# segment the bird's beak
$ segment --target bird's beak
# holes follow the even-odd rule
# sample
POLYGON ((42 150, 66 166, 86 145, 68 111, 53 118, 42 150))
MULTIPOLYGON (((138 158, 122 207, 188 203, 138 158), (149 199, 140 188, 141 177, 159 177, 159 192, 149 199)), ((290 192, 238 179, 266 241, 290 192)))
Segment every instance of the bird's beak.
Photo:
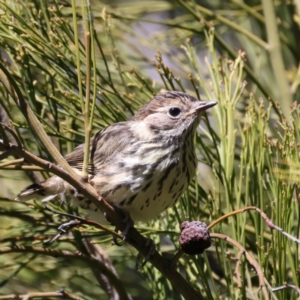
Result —
POLYGON ((199 113, 208 109, 216 105, 219 102, 214 101, 211 101, 207 102, 199 102, 198 106, 194 109, 186 114, 185 117, 185 118, 193 114, 199 114, 199 113))
POLYGON ((208 102, 200 102, 199 106, 195 109, 197 113, 208 109, 216 105, 219 102, 214 101, 210 101, 208 102))

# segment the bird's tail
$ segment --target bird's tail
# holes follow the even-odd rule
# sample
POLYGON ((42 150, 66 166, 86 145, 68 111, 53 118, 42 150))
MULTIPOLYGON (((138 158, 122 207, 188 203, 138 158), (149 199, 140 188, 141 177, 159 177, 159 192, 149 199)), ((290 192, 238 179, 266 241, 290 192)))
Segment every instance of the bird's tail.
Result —
POLYGON ((40 200, 44 202, 44 201, 48 201, 52 199, 58 195, 64 192, 66 188, 63 180, 57 176, 53 176, 47 180, 40 183, 35 183, 30 185, 23 189, 15 199, 16 201, 20 201, 22 202, 34 199, 40 200))

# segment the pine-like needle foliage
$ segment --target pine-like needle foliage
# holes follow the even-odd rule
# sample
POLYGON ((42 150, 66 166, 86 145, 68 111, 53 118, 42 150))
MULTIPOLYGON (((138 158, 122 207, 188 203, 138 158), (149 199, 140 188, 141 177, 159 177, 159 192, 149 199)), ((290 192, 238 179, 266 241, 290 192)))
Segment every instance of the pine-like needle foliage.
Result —
MULTIPOLYGON (((266 224, 266 215, 275 224, 294 237, 299 237, 299 142, 300 109, 296 101, 300 95, 299 43, 300 9, 298 4, 270 0, 238 2, 215 1, 204 4, 198 1, 80 1, 0 1, 0 33, 1 63, 8 71, 55 146, 64 156, 91 135, 110 124, 127 119, 140 107, 162 89, 188 92, 202 100, 217 100, 219 105, 204 116, 196 138, 198 162, 198 176, 178 204, 150 223, 135 225, 140 233, 153 239, 163 257, 171 259, 179 249, 180 222, 200 220, 210 224, 225 215, 239 209, 240 213, 229 216, 212 227, 210 232, 224 234, 228 239, 214 237, 212 246, 202 255, 180 257, 175 267, 193 288, 201 293, 205 299, 293 299, 299 296, 299 251, 297 242, 277 231, 272 231, 266 224), (241 211, 250 205, 252 210, 241 211)), ((97 267, 86 257, 91 257, 84 242, 88 238, 101 247, 96 248, 101 259, 108 262, 121 281, 112 285, 114 291, 121 293, 120 284, 135 299, 182 299, 176 288, 149 262, 139 271, 134 270, 136 250, 126 243, 121 247, 113 246, 111 234, 88 225, 82 225, 65 234, 44 249, 43 243, 57 234, 57 227, 71 218, 48 212, 39 202, 15 203, 13 198, 26 185, 50 176, 46 171, 17 157, 10 156, 0 161, 0 255, 0 299, 7 299, 10 294, 33 297, 40 292, 40 298, 52 299, 56 290, 65 289, 56 295, 65 299, 118 299, 101 280, 97 267), (14 250, 14 245, 25 247, 21 254, 14 250)), ((43 147, 4 85, 0 84, 0 136, 4 143, 20 141, 25 149, 42 158, 54 162, 48 150, 43 147)), ((48 205, 54 209, 84 216, 84 212, 74 207, 68 202, 58 199, 48 205)))

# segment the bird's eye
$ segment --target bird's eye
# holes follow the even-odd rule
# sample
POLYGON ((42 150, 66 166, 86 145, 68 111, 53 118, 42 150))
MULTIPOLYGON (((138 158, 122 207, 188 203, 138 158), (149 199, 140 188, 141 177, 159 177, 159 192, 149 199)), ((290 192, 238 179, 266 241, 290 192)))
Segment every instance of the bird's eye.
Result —
POLYGON ((178 107, 171 107, 168 112, 169 116, 175 118, 173 117, 178 117, 180 115, 181 111, 178 107))

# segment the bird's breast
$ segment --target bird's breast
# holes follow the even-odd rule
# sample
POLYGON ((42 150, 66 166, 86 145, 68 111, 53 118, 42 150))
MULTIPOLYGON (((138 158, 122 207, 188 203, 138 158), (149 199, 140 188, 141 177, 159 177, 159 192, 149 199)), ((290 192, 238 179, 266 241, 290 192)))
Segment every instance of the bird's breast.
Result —
POLYGON ((116 156, 114 161, 109 162, 99 170, 97 176, 92 180, 94 186, 101 195, 110 203, 126 211, 130 214, 133 221, 148 221, 158 216, 161 212, 174 205, 176 201, 187 188, 195 173, 196 164, 195 159, 194 148, 187 143, 183 146, 177 144, 173 145, 167 145, 159 143, 149 143, 144 145, 140 144, 130 147, 125 151, 116 156))

